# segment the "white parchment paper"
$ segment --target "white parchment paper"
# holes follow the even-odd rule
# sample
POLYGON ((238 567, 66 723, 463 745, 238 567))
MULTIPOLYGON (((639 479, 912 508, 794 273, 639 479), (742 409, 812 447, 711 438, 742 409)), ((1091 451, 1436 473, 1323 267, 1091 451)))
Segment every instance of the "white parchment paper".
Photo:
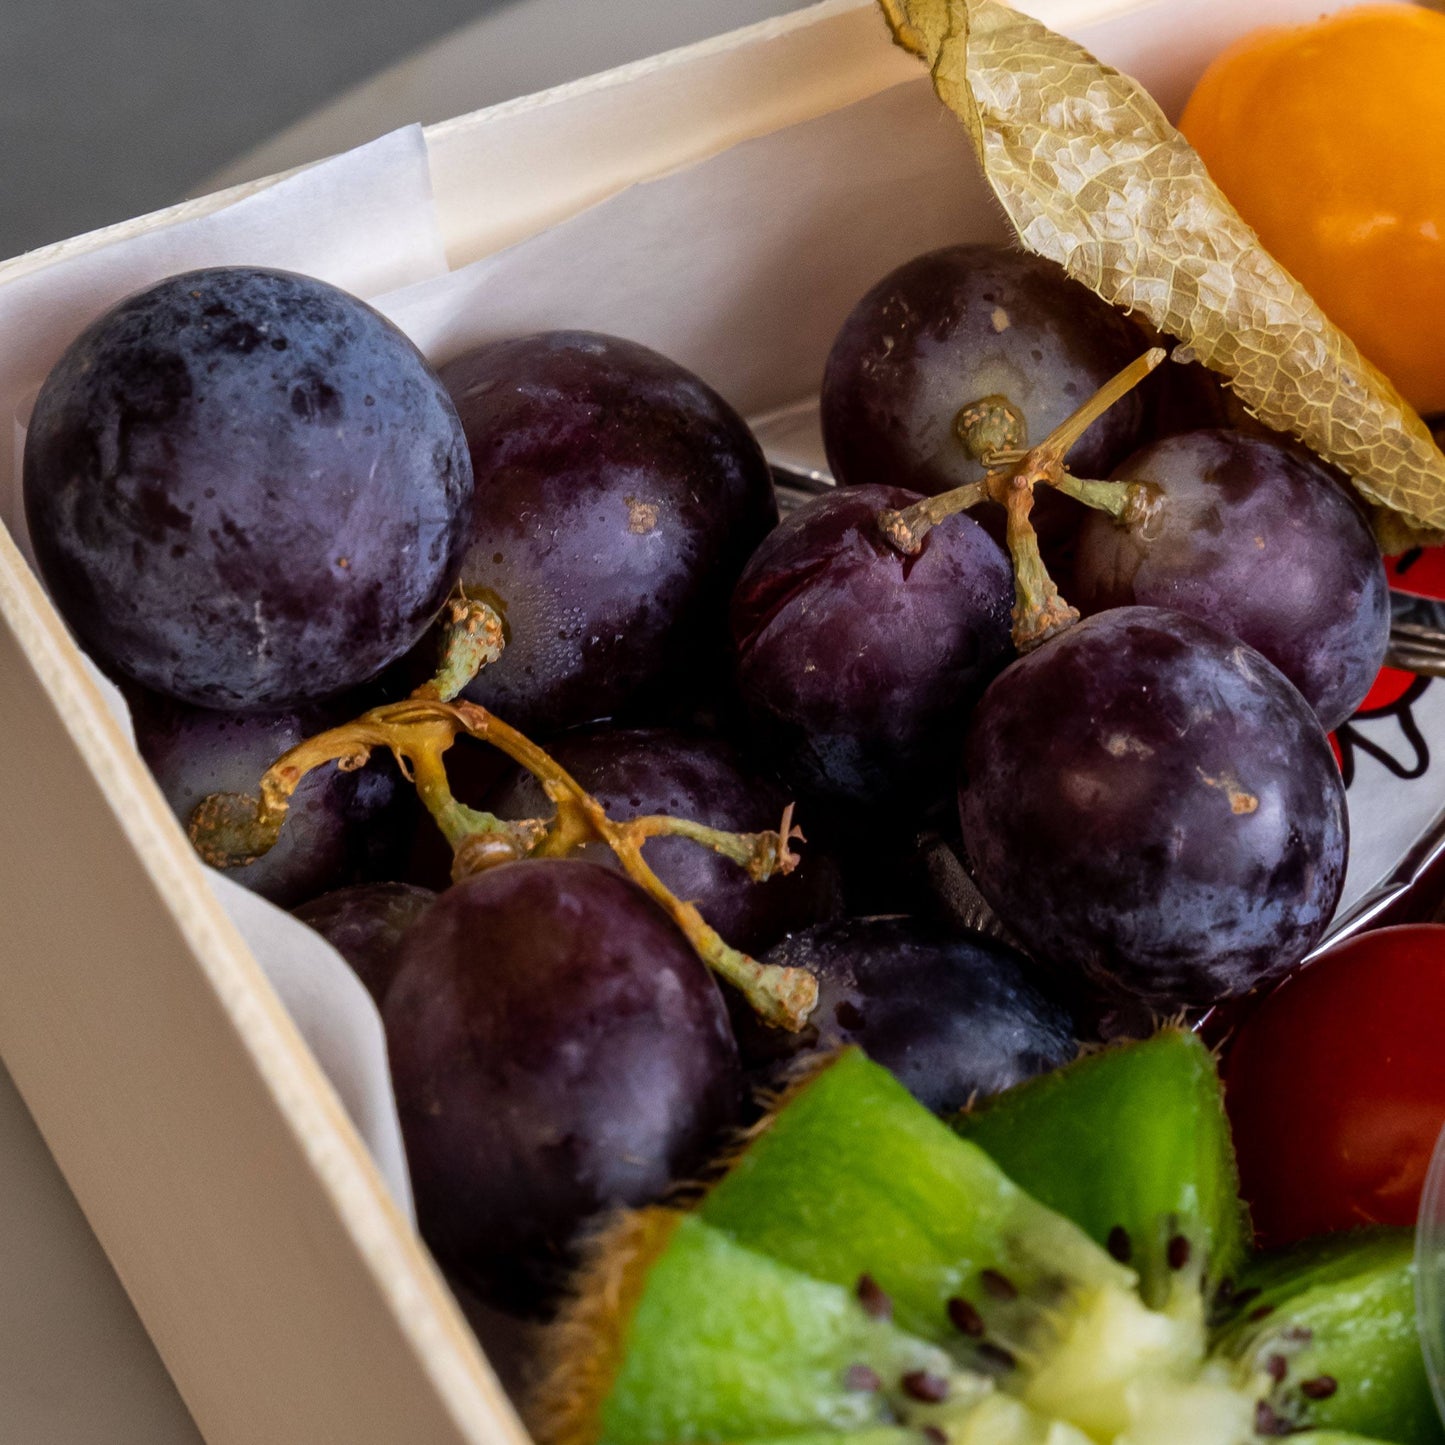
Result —
MULTIPOLYGON (((365 297, 445 273, 444 253, 433 204, 425 141, 415 126, 266 186, 229 204, 185 213, 160 228, 79 240, 62 259, 43 265, 14 263, 0 272, 0 337, 24 337, 24 344, 0 346, 0 416, 11 418, 12 445, 0 445, 0 515, 30 557, 19 487, 25 423, 39 383, 67 345, 90 321, 128 294, 176 272, 220 264, 260 264, 316 275, 365 297)), ((322 1066, 401 1206, 410 1212, 411 1198, 379 1016, 370 997, 340 956, 313 931, 221 875, 212 884, 322 1066)), ((96 674, 113 709, 130 728, 119 691, 96 674)))

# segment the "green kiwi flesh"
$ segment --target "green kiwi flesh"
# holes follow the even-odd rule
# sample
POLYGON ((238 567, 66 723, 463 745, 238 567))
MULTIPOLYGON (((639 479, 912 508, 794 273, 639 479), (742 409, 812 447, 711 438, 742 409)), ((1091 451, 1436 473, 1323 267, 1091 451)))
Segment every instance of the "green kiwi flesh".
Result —
POLYGON ((1017 1315, 1010 1293, 1052 1300, 1073 1287, 1131 1287, 1134 1276, 1089 1242, 1078 1229, 1032 1200, 980 1149, 957 1138, 882 1068, 849 1049, 797 1086, 763 1124, 698 1206, 700 1217, 750 1247, 816 1277, 852 1288, 863 1274, 873 1278, 889 1298, 894 1317, 905 1330, 961 1351, 969 1339, 950 1318, 950 1300, 963 1299, 989 1324, 1017 1315))
POLYGON ((1217 1334, 1216 1353, 1232 1355, 1271 1379, 1266 1405, 1292 1427, 1350 1432, 1407 1445, 1442 1445, 1445 1435, 1431 1392, 1416 1327, 1412 1231, 1382 1229, 1329 1237, 1256 1260, 1244 1274, 1217 1334))
MULTIPOLYGON (((951 1423, 944 1432, 949 1445, 1094 1445, 1089 1437, 1062 1422, 1045 1420, 1032 1414, 1019 1402, 1003 1394, 993 1394, 980 1400, 964 1419, 951 1423)), ((937 1445, 939 1427, 935 1426, 932 1434, 919 1430, 896 1429, 848 1433, 818 1433, 738 1443, 742 1445, 937 1445)))
POLYGON ((1161 1309, 1179 1287, 1213 1289, 1238 1273, 1249 1235, 1217 1069, 1209 1049, 1191 1032, 1170 1028, 1145 1041, 1103 1050, 991 1098, 951 1121, 959 1134, 982 1147, 1017 1185, 1082 1228, 1092 1239, 1138 1272, 1144 1302, 1161 1309))
POLYGON ((547 1334, 551 1363, 526 1414, 539 1445, 1136 1445, 1259 1445, 1260 1439, 1314 1429, 1314 1445, 1441 1445, 1414 1333, 1408 1240, 1380 1234, 1253 1265, 1209 1349, 1202 1292, 1175 1288, 1162 1311, 1144 1305, 1134 1275, 1072 1223, 1024 1193, 976 1146, 930 1115, 887 1072, 848 1050, 799 1081, 687 1215, 659 1208, 626 1215, 596 1239, 573 1300, 547 1334))
POLYGON ((1393 1445, 1393 1442, 1384 1442, 1360 1435, 1333 1431, 1306 1431, 1289 1436, 1294 1445, 1393 1445))
MULTIPOLYGON (((1050 1440, 1047 1427, 1016 1401, 1007 1402, 1013 1429, 974 1437, 968 1423, 982 1409, 983 1424, 1000 1423, 993 1380, 959 1370, 945 1352, 900 1330, 852 1291, 809 1277, 741 1246, 698 1218, 654 1208, 626 1218, 617 1234, 597 1240, 592 1279, 558 1325, 553 1341, 563 1373, 544 1381, 527 1421, 540 1445, 650 1445, 806 1436, 845 1437, 856 1445, 923 1445, 922 1429, 943 1430, 950 1441, 1027 1445, 1050 1440)), ((1076 1432, 1055 1437, 1063 1445, 1088 1445, 1076 1432)))
POLYGON ((920 1431, 895 1426, 874 1428, 850 1432, 836 1431, 820 1431, 735 1442, 735 1445, 846 1445, 888 1445, 924 1445, 928 1438, 920 1431))
MULTIPOLYGON (((1205 1352, 1203 1304, 1197 1291, 1168 1313, 1149 1310, 1138 1296, 1136 1277, 1072 1224, 1019 1189, 984 1152, 933 1117, 886 1071, 850 1049, 794 1088, 697 1207, 702 1218, 746 1246, 813 1277, 850 1289, 866 1278, 904 1330, 944 1346, 962 1367, 996 1375, 1000 1386, 1039 1412, 1107 1440, 1125 1429, 1141 1408, 1162 1420, 1173 1408, 1179 1380, 1193 1380, 1205 1352)), ((1236 1415, 1240 1383, 1217 1370, 1196 1389, 1220 1399, 1207 1408, 1196 1398, 1192 1411, 1236 1415)))

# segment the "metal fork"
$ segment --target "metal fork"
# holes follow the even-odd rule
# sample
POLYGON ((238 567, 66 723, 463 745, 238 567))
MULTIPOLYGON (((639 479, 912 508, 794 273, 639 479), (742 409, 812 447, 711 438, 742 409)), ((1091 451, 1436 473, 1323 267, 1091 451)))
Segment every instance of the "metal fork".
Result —
POLYGON ((1409 621, 1402 620, 1398 615, 1392 619, 1385 659, 1387 665, 1421 675, 1445 676, 1445 618, 1441 623, 1409 621))

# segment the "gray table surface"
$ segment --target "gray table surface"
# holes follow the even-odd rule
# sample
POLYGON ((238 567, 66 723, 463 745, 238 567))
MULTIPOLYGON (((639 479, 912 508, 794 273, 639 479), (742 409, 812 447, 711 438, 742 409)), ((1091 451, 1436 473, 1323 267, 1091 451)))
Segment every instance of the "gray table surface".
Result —
MULTIPOLYGON (((521 0, 503 6, 462 0, 248 0, 244 6, 182 0, 0 0, 0 258, 155 209, 205 187, 207 178, 234 180, 300 163, 412 121, 427 122, 549 86, 795 8, 801 0, 521 0), (393 87, 364 81, 421 48, 433 84, 398 95, 393 87)), ((201 1438, 13 1085, 0 1065, 0 1440, 7 1445, 195 1445, 201 1438)))

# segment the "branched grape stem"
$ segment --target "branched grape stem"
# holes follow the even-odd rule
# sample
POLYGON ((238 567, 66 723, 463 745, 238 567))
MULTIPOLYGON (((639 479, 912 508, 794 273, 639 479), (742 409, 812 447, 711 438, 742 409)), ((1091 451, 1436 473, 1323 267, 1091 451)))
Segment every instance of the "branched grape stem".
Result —
POLYGON ((311 770, 332 762, 356 764, 377 748, 387 748, 413 779, 419 795, 454 849, 454 879, 519 858, 565 857, 586 842, 602 842, 612 849, 627 874, 676 922, 706 965, 739 989, 765 1021, 795 1031, 803 1026, 817 999, 817 980, 805 970, 762 964, 727 944, 690 903, 679 899, 662 883, 641 855, 646 839, 665 834, 690 838, 734 860, 757 881, 791 870, 798 860, 789 845, 802 837, 786 809, 779 830, 735 835, 682 819, 653 815, 622 822, 610 820, 599 802, 537 744, 473 702, 445 702, 421 689, 407 700, 371 710, 351 722, 309 738, 279 758, 261 779, 259 795, 215 794, 204 800, 191 819, 190 836, 202 858, 217 867, 239 866, 261 856, 278 838, 296 787, 311 770), (451 793, 443 757, 460 733, 489 742, 538 778, 557 811, 552 819, 509 822, 462 805, 451 793))
POLYGON ((982 458, 987 468, 984 479, 920 501, 904 509, 881 511, 878 525, 891 545, 907 556, 918 553, 928 532, 946 518, 989 499, 1007 508, 1007 541, 1015 573, 1014 643, 1021 652, 1030 650, 1077 620, 1079 615, 1062 598, 1045 568, 1031 520, 1034 490, 1039 484, 1052 486, 1088 506, 1104 511, 1125 525, 1159 507, 1159 492, 1148 483, 1096 481, 1075 478, 1064 469, 1064 458, 1088 427, 1167 358, 1164 348, 1153 348, 1125 367, 1036 446, 1023 451, 991 451, 982 458))

